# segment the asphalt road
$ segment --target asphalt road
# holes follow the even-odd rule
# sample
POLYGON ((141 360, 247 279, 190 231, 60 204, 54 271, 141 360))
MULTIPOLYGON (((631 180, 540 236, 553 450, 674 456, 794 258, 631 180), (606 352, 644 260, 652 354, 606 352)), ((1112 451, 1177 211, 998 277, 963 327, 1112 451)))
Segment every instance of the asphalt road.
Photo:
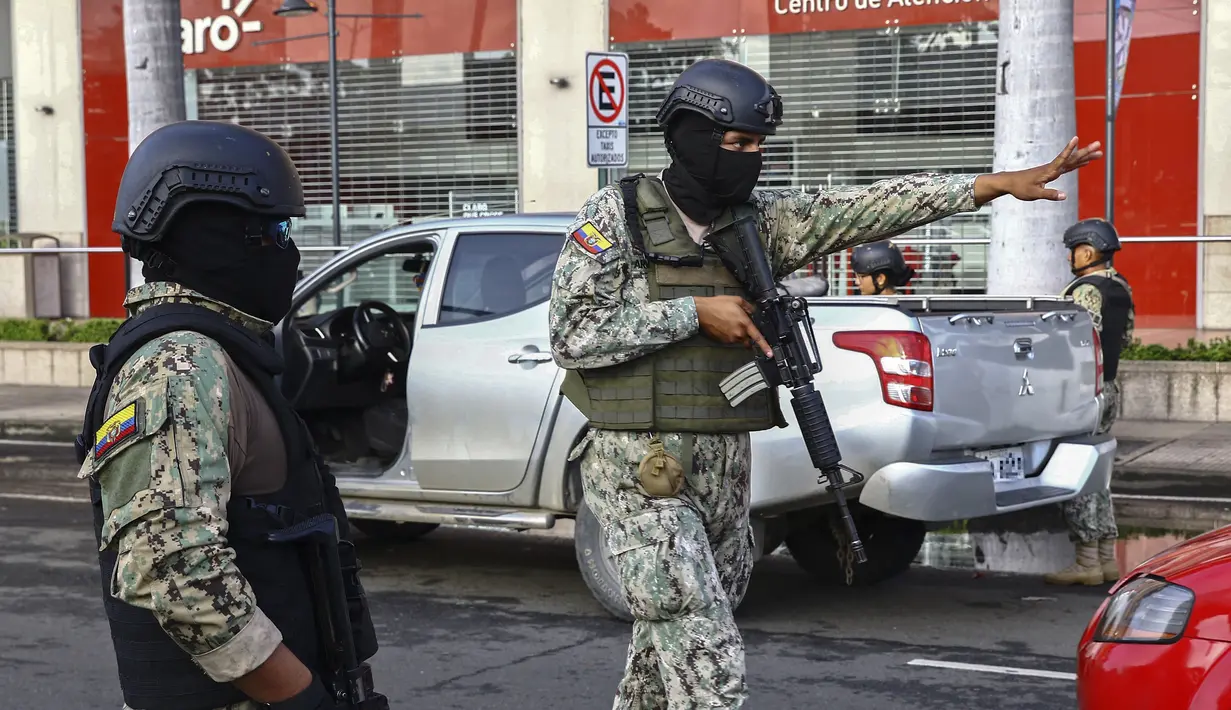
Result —
MULTIPOLYGON (((1072 674, 1076 642, 1104 592, 1103 588, 1071 590, 1046 587, 1040 579, 916 568, 901 578, 868 590, 827 589, 811 582, 788 558, 775 557, 758 564, 747 599, 736 615, 745 635, 751 708, 827 707, 835 710, 988 708, 1039 710, 1074 706, 1075 684, 1072 678, 1011 675, 959 668, 918 665, 918 661, 976 664, 1072 674)), ((621 673, 630 628, 606 616, 583 586, 568 537, 442 528, 419 542, 401 545, 362 541, 360 548, 382 648, 373 661, 378 688, 390 696, 394 709, 609 708, 621 673)), ((63 454, 22 447, 0 451, 0 470, 34 470, 41 454, 49 466, 60 465, 59 482, 0 475, 0 696, 9 710, 57 710, 118 709, 121 705, 109 635, 102 616, 88 504, 45 499, 83 495, 82 485, 66 480, 63 454), (17 467, 5 455, 26 457, 17 467)))

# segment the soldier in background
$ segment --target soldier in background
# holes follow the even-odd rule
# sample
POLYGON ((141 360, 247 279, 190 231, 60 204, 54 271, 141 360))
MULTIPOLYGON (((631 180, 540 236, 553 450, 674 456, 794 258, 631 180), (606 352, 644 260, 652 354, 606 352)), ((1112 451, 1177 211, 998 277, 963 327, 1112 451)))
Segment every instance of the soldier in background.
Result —
MULTIPOLYGON (((1062 293, 1088 310, 1101 343, 1103 364, 1103 402, 1098 433, 1109 432, 1118 417, 1121 391, 1116 378, 1121 351, 1132 343, 1135 311, 1131 288, 1125 278, 1112 265, 1113 255, 1122 248, 1117 232, 1111 224, 1101 219, 1088 219, 1077 222, 1065 231, 1063 239, 1069 254, 1070 269, 1076 277, 1062 293)), ((1118 580, 1119 572, 1115 556, 1115 544, 1118 536, 1110 490, 1105 489, 1064 502, 1062 506, 1070 538, 1076 546, 1076 561, 1069 567, 1044 577, 1048 583, 1062 585, 1082 584, 1092 586, 1118 580)))
POLYGON ((897 295, 897 289, 906 286, 916 274, 914 269, 908 266, 900 249, 890 240, 857 246, 852 253, 851 267, 856 276, 861 295, 897 295))

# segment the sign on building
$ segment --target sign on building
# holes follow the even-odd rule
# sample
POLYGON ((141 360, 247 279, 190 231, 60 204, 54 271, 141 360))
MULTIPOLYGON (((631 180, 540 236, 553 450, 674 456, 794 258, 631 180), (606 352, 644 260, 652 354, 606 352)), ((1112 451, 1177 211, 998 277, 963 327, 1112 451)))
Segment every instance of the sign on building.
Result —
POLYGON ((624 53, 610 53, 590 52, 586 54, 587 118, 587 163, 589 167, 626 167, 628 163, 628 55, 624 53))
POLYGON ((181 32, 182 52, 187 55, 200 54, 210 49, 222 52, 230 52, 236 47, 244 34, 260 33, 263 28, 261 20, 243 19, 253 4, 254 0, 220 0, 220 15, 191 18, 181 18, 181 32))

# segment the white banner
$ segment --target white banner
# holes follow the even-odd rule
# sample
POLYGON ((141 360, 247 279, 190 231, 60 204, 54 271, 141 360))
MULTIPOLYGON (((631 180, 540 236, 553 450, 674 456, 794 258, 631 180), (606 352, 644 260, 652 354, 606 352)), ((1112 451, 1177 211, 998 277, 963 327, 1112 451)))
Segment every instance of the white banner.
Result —
POLYGON ((1115 28, 1115 49, 1116 75, 1114 101, 1114 106, 1117 111, 1120 99, 1127 66, 1131 33, 1136 0, 1115 0, 1116 23, 1115 28))

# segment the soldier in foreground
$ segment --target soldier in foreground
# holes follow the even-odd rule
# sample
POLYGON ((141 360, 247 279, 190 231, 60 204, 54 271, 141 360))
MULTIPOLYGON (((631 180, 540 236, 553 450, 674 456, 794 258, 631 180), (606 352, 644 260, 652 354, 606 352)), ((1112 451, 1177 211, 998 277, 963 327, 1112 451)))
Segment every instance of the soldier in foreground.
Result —
POLYGON ((1095 144, 1077 151, 1075 138, 1051 163, 1027 170, 987 175, 914 174, 859 188, 822 191, 754 190, 761 171, 761 144, 781 124, 782 106, 778 93, 757 73, 738 63, 707 58, 682 72, 657 112, 672 163, 656 176, 635 175, 598 191, 581 208, 558 261, 550 304, 550 337, 555 361, 568 371, 563 392, 590 421, 590 431, 569 456, 580 463, 585 502, 602 526, 635 623, 614 708, 739 708, 747 697, 742 639, 731 614, 746 592, 753 558, 749 508, 749 432, 783 424, 775 389, 760 392, 733 408, 720 391, 719 382, 751 359, 748 346, 771 350, 748 316, 753 310, 740 284, 705 245, 707 236, 732 226, 732 206, 751 201, 775 277, 780 279, 822 255, 891 236, 1008 194, 1022 200, 1065 199, 1048 182, 1101 156, 1095 144))
POLYGON ((109 342, 90 351, 98 374, 77 444, 80 474, 90 485, 103 594, 126 708, 137 710, 319 710, 338 708, 388 708, 382 696, 372 694, 364 663, 378 649, 340 496, 306 429, 274 383, 283 364, 271 345, 270 327, 288 313, 300 255, 289 234, 290 217, 305 215, 301 180, 289 157, 277 143, 254 131, 231 123, 188 121, 153 131, 132 154, 119 188, 113 227, 128 254, 141 261, 147 283, 130 291, 124 301, 130 317, 109 342))
MULTIPOLYGON (((1113 255, 1122 248, 1117 232, 1111 224, 1101 219, 1086 219, 1078 222, 1066 230, 1063 239, 1069 254, 1070 267, 1076 278, 1067 286, 1063 293, 1088 310, 1100 338, 1103 362, 1103 403, 1098 433, 1109 432, 1118 417, 1121 391, 1116 379, 1120 355, 1123 349, 1132 343, 1135 311, 1131 288, 1126 279, 1112 265, 1113 255)), ((1118 580, 1119 571, 1115 556, 1115 545, 1118 535, 1110 491, 1105 489, 1064 502, 1062 507, 1070 538, 1076 546, 1076 562, 1069 567, 1044 577, 1048 583, 1062 585, 1082 584, 1093 586, 1118 580)))
POLYGON ((905 287, 915 275, 915 270, 907 265, 899 248, 892 241, 887 240, 868 244, 861 245, 852 250, 851 267, 856 275, 861 295, 896 295, 898 288, 905 287))

